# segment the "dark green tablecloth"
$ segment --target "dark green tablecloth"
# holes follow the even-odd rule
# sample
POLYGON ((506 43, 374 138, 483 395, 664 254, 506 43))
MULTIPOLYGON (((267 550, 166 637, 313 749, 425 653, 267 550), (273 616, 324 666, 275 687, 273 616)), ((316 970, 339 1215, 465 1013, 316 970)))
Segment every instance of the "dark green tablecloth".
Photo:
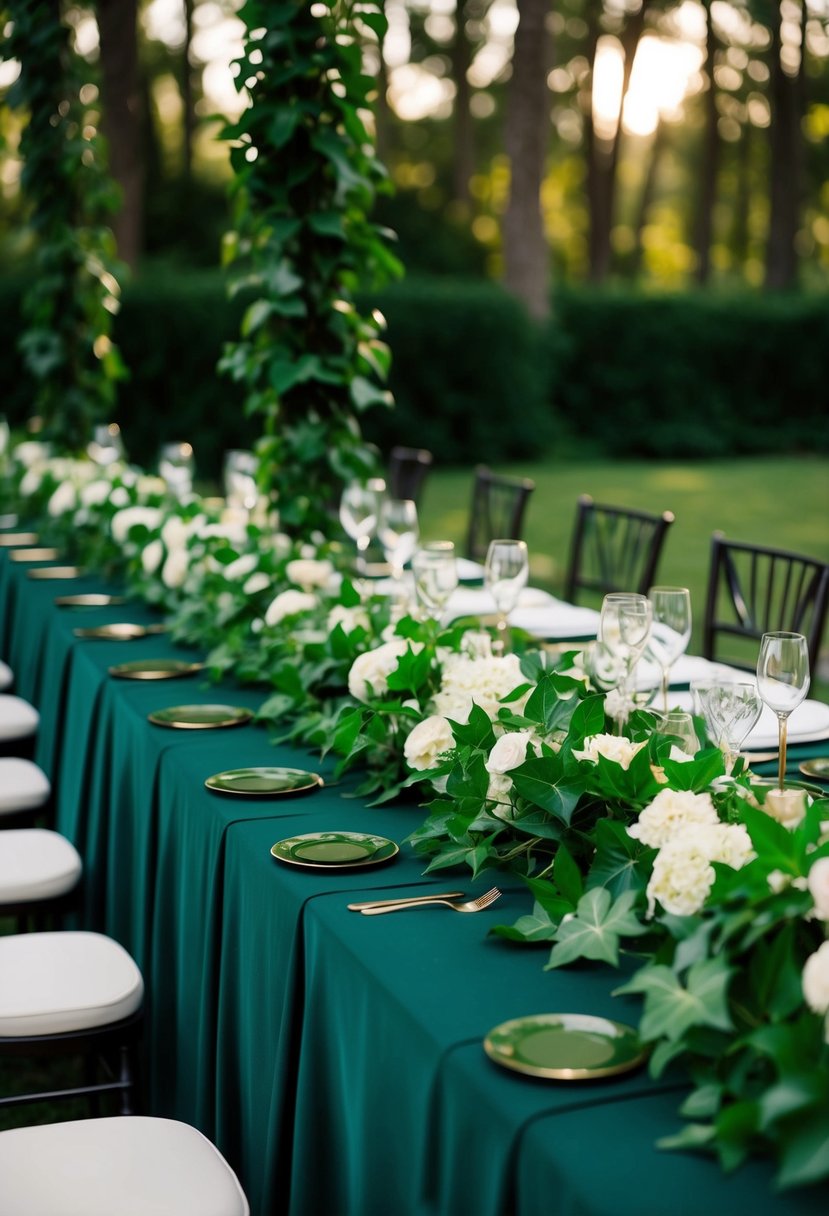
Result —
POLYGON ((491 1027, 508 1018, 543 1011, 584 1011, 636 1021, 638 1005, 609 995, 620 977, 600 965, 544 973, 544 950, 515 948, 486 937, 489 925, 516 919, 528 897, 509 881, 497 906, 473 917, 436 909, 367 918, 345 910, 349 899, 421 888, 483 890, 491 881, 471 884, 464 874, 426 878, 408 850, 386 866, 337 873, 293 868, 273 860, 269 847, 281 838, 312 830, 337 828, 375 832, 401 842, 422 816, 411 803, 372 810, 349 796, 349 781, 303 797, 258 802, 208 792, 203 781, 214 772, 260 763, 320 769, 314 757, 295 749, 271 747, 263 728, 251 725, 224 731, 169 731, 147 723, 148 711, 175 704, 217 702, 257 707, 263 691, 207 687, 200 677, 152 684, 115 680, 107 672, 113 662, 178 653, 164 636, 127 643, 78 640, 75 626, 151 617, 142 605, 80 610, 56 609, 53 598, 67 591, 102 589, 93 577, 66 583, 32 581, 4 553, 0 558, 0 643, 17 676, 16 690, 42 710, 37 756, 54 781, 58 827, 77 843, 84 857, 85 923, 116 936, 137 959, 147 983, 148 1106, 152 1112, 188 1120, 214 1139, 240 1173, 255 1215, 288 1212, 293 1216, 576 1216, 703 1216, 751 1208, 768 1216, 807 1216, 828 1210, 829 1189, 775 1197, 767 1168, 755 1162, 727 1180, 713 1162, 654 1150, 655 1138, 676 1127, 681 1086, 676 1078, 655 1083, 645 1071, 587 1085, 547 1084, 504 1071, 485 1058, 480 1041, 491 1027))

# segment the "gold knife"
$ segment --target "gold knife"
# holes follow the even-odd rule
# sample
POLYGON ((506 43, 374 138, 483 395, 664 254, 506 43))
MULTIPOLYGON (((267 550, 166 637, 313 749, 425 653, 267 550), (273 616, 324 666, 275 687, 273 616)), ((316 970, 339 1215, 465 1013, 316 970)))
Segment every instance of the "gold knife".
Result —
POLYGON ((438 898, 454 898, 461 897, 464 893, 459 891, 443 892, 430 892, 411 897, 394 897, 370 901, 351 903, 347 905, 348 910, 359 911, 369 908, 421 902, 422 900, 438 898))

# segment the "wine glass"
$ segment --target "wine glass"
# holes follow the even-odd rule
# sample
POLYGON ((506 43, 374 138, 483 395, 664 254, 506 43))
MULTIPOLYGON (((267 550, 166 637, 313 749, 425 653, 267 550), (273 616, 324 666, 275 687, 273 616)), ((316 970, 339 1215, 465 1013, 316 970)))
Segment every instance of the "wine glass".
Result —
POLYGON ((228 506, 238 508, 250 515, 256 505, 258 498, 258 492, 256 480, 258 465, 257 458, 252 451, 233 449, 225 453, 223 468, 224 491, 228 506))
POLYGON ((192 445, 186 442, 174 442, 162 444, 159 454, 159 473, 166 483, 171 494, 181 500, 192 492, 193 468, 194 463, 192 445))
POLYGON ((419 528, 416 504, 413 500, 392 498, 383 500, 380 506, 377 533, 396 588, 400 589, 405 565, 415 553, 419 537, 419 528))
MULTIPOLYGON (((618 662, 618 687, 624 707, 629 703, 631 695, 630 687, 633 670, 644 650, 649 638, 652 621, 652 606, 646 596, 636 593, 610 593, 604 597, 601 608, 597 639, 601 645, 618 662)), ((617 720, 621 724, 626 716, 623 712, 617 720)))
POLYGON ((450 596, 459 583, 453 542, 442 541, 428 544, 416 552, 412 559, 412 569, 414 576, 416 598, 426 614, 434 619, 439 620, 450 596))
POLYGON ((497 613, 497 631, 501 649, 506 647, 509 612, 515 607, 521 592, 527 583, 529 568, 527 544, 523 541, 511 539, 493 539, 489 545, 485 561, 484 582, 495 601, 497 613))
POLYGON ((667 711, 652 711, 656 719, 655 733, 660 736, 669 738, 678 744, 685 755, 694 756, 699 749, 699 743, 691 714, 678 708, 667 711))
POLYGON ((806 696, 810 685, 809 659, 807 639, 801 634, 783 631, 777 631, 763 634, 757 668, 757 682, 761 699, 777 714, 779 726, 779 752, 778 789, 783 790, 786 762, 787 724, 788 716, 806 696))
POLYGON ((752 680, 699 680, 692 683, 691 688, 695 710, 704 720, 709 736, 723 753, 727 772, 731 771, 744 741, 759 719, 762 708, 762 703, 756 682, 752 680))
POLYGON ((355 542, 357 549, 357 566, 361 571, 365 565, 365 554, 377 527, 381 495, 385 488, 385 483, 376 479, 365 483, 354 482, 344 488, 341 496, 339 508, 339 519, 346 534, 355 542))
POLYGON ((652 608, 652 625, 648 645, 648 652, 660 668, 663 710, 668 711, 668 693, 670 670, 675 661, 685 652, 691 635, 691 605, 690 592, 687 588, 664 586, 655 586, 650 589, 648 595, 652 608))
POLYGON ((116 422, 106 425, 96 425, 93 430, 93 437, 87 447, 87 451, 92 460, 102 468, 106 468, 124 458, 124 449, 121 437, 120 427, 116 422))

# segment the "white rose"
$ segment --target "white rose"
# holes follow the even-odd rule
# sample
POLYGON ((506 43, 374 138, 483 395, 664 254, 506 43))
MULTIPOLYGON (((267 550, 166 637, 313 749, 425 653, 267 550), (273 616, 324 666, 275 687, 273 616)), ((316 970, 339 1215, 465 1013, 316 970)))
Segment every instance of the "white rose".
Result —
POLYGON ((133 506, 118 511, 113 517, 111 523, 112 534, 117 543, 123 544, 132 528, 142 525, 152 532, 161 524, 162 514, 158 509, 140 506, 133 506))
POLYGON ((172 589, 182 587, 188 572, 189 560, 187 551, 183 548, 177 548, 169 552, 162 570, 161 577, 165 586, 172 589))
POLYGON ((813 899, 817 916, 825 922, 829 922, 829 857, 822 857, 813 864, 808 875, 808 889, 813 899))
POLYGON ((144 547, 141 556, 142 565, 144 572, 148 575, 152 575, 158 568, 164 556, 164 550, 161 540, 155 539, 144 547))
POLYGON ((141 474, 136 478, 135 482, 136 490, 141 497, 163 497, 166 493, 166 483, 163 478, 155 475, 141 474))
POLYGON ((32 440, 19 443, 13 452, 16 460, 27 468, 31 468, 34 464, 44 464, 48 461, 49 451, 47 446, 37 441, 32 440))
POLYGON ((528 748, 536 742, 531 731, 516 731, 503 734, 496 742, 492 748, 485 764, 486 770, 491 774, 503 774, 507 773, 523 764, 526 758, 528 748))
POLYGON ((761 808, 775 820, 790 829, 797 827, 805 816, 806 806, 806 791, 795 789, 769 789, 761 808))
POLYGON ((364 702, 375 696, 382 696, 388 689, 388 677, 397 667, 400 659, 410 646, 414 650, 420 649, 419 644, 410 643, 401 638, 395 638, 374 649, 366 652, 356 658, 349 672, 348 681, 349 692, 355 699, 364 702))
MULTIPOLYGON (((513 784, 512 778, 506 773, 493 772, 490 776, 486 797, 487 802, 504 803, 509 803, 513 784)), ((501 818, 505 817, 503 813, 499 814, 496 808, 492 813, 501 818)))
POLYGON ((119 509, 127 506, 131 500, 128 491, 122 486, 117 486, 112 491, 110 497, 110 504, 114 507, 119 509))
POLYGON ((112 488, 111 483, 105 480, 99 478, 88 483, 81 488, 79 495, 80 502, 86 507, 100 506, 109 499, 112 488))
POLYGON ((454 746, 454 737, 449 722, 440 715, 433 715, 416 724, 409 734, 404 745, 404 756, 409 767, 414 770, 423 771, 436 767, 442 753, 451 750, 454 746))
POLYGON ((286 568, 286 574, 289 580, 305 590, 311 590, 323 587, 327 585, 334 573, 334 568, 331 562, 326 560, 296 559, 287 563, 286 568))
POLYGON ((267 609, 265 616, 265 623, 269 626, 274 626, 287 618, 312 609, 316 606, 318 601, 315 596, 304 592, 289 589, 276 596, 267 609))
POLYGON ((171 515, 165 520, 161 529, 161 539, 168 550, 183 548, 186 544, 190 534, 187 524, 177 515, 171 515))
POLYGON ((606 734, 598 734, 584 739, 584 750, 574 750, 573 755, 578 760, 596 762, 600 756, 620 765, 623 769, 627 769, 636 754, 646 745, 645 741, 635 743, 625 736, 618 736, 606 734))
POLYGON ((663 788, 648 806, 641 811, 638 821, 627 829, 629 835, 650 847, 661 848, 676 836, 679 831, 694 824, 718 824, 719 820, 710 795, 706 793, 696 794, 689 791, 676 791, 663 788))
POLYGON ((360 627, 369 632, 370 624, 367 612, 360 606, 350 607, 340 604, 335 604, 327 616, 327 627, 330 633, 339 624, 347 635, 360 627))
POLYGON ((259 559, 257 554, 247 553, 237 558, 225 567, 224 572, 225 577, 228 582, 240 582, 253 572, 257 567, 259 559))
POLYGON ((265 573, 260 571, 252 574, 243 585, 243 593, 249 596, 253 596, 266 589, 270 586, 270 577, 265 573))
POLYGON ((22 478, 20 484, 20 492, 23 497, 29 497, 36 494, 42 482, 45 466, 34 466, 29 468, 22 478))
POLYGON ((810 1009, 819 1014, 829 1013, 829 941, 825 941, 806 961, 802 975, 802 984, 804 997, 810 1009))
POLYGON ((56 488, 49 500, 47 507, 48 513, 53 517, 58 517, 68 512, 74 511, 77 505, 77 494, 74 486, 69 482, 64 482, 56 488))

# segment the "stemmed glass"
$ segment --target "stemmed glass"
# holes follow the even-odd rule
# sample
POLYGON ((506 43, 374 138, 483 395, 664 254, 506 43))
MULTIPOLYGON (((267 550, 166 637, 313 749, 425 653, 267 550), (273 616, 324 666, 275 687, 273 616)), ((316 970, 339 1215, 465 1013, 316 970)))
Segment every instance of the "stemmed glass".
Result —
POLYGON ((699 749, 699 743, 694 726, 692 715, 685 711, 674 709, 666 712, 653 711, 656 718, 656 724, 655 733, 660 736, 669 738, 677 742, 686 755, 693 756, 699 749))
POLYGON ((744 741, 759 719, 763 707, 756 681, 720 681, 702 680, 691 684, 695 710, 704 720, 709 736, 723 753, 727 772, 731 772, 744 741))
MULTIPOLYGON (((644 650, 649 638, 652 622, 652 606, 646 596, 636 593, 610 593, 603 598, 597 637, 599 644, 617 661, 618 685, 623 707, 628 706, 631 696, 630 686, 633 670, 644 650)), ((624 709, 618 720, 623 721, 627 715, 624 709)))
POLYGON ((663 710, 668 711, 668 694, 670 671, 673 664, 686 650, 691 634, 691 603, 689 589, 680 587, 656 586, 650 589, 648 595, 652 608, 652 626, 648 646, 648 651, 660 668, 663 710))
POLYGON ((779 726, 779 752, 778 789, 783 790, 786 764, 787 726, 788 716, 806 697, 810 684, 808 645, 805 637, 798 633, 779 631, 763 634, 757 668, 757 682, 761 699, 777 714, 779 726))
POLYGON ((528 581, 529 566, 527 545, 523 541, 511 539, 493 539, 489 545, 485 561, 484 582, 495 601, 497 613, 497 631, 501 648, 506 648, 508 624, 508 615, 517 604, 520 594, 528 581))
POLYGON ((180 500, 191 494, 193 475, 193 447, 187 442, 164 443, 159 450, 159 473, 166 483, 171 494, 180 500))
POLYGON ((258 464, 256 456, 252 451, 234 449, 226 451, 223 466, 223 477, 225 496, 229 506, 239 508, 249 515, 256 506, 258 495, 256 479, 258 464))
POLYGON ((377 533, 395 585, 399 589, 401 585, 405 566, 416 550, 419 537, 419 529, 416 503, 411 499, 385 499, 380 506, 377 533))
POLYGON ((381 496, 385 488, 385 483, 374 480, 364 484, 358 482, 352 483, 344 488, 339 505, 339 518, 345 532, 355 542, 357 549, 357 568, 362 571, 365 566, 365 555, 374 534, 377 528, 381 496))
POLYGON ((121 437, 120 428, 116 422, 106 425, 96 425, 93 430, 93 438, 88 445, 87 451, 92 460, 100 466, 105 468, 124 458, 124 449, 121 437))
POLYGON ((426 615, 436 620, 440 619, 450 596, 459 583, 453 542, 443 541, 428 544, 417 551, 412 559, 416 598, 426 615))

